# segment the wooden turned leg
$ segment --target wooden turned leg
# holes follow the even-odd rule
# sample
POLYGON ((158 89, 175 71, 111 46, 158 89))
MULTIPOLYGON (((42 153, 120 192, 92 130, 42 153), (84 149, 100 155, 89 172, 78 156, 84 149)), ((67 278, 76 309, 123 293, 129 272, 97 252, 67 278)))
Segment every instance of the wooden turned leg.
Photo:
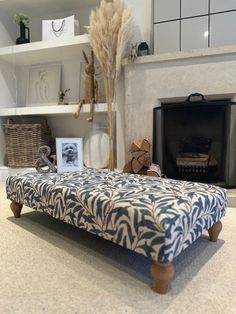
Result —
POLYGON ((209 237, 210 241, 215 242, 217 242, 218 237, 222 229, 222 225, 221 221, 216 222, 208 231, 209 235, 209 237))
POLYGON ((11 209, 13 213, 15 218, 20 218, 20 216, 23 205, 14 201, 13 200, 10 206, 11 209))
POLYGON ((174 271, 174 267, 172 263, 162 263, 154 261, 153 261, 151 265, 151 273, 156 284, 155 291, 161 294, 165 294, 167 291, 170 283, 174 275, 175 269, 174 271))

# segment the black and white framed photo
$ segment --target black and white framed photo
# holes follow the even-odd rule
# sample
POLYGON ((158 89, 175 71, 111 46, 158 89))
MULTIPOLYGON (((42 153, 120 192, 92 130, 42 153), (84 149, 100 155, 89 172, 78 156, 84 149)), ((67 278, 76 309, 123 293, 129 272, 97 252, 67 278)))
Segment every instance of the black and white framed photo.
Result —
POLYGON ((82 171, 83 169, 83 147, 82 138, 56 138, 56 145, 57 165, 57 169, 58 173, 76 171, 82 171))

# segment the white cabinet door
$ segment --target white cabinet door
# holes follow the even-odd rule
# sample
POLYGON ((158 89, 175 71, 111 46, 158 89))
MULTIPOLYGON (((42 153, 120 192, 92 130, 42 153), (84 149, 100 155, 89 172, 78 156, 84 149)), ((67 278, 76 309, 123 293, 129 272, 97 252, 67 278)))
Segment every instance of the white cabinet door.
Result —
POLYGON ((207 48, 208 46, 208 16, 203 16, 205 17, 199 17, 187 19, 182 20, 181 29, 181 50, 186 51, 184 50, 188 50, 200 48, 207 48))
POLYGON ((210 42, 210 46, 213 47, 217 47, 221 46, 228 45, 236 44, 235 30, 236 28, 236 11, 232 11, 234 12, 229 12, 220 14, 212 15, 210 18, 211 31, 210 42))
POLYGON ((154 25, 154 54, 161 53, 178 51, 179 49, 180 29, 180 21, 171 21, 173 22, 168 22, 154 25))
POLYGON ((180 18, 180 0, 154 0, 154 23, 163 21, 176 19, 180 18))
POLYGON ((209 1, 207 0, 201 0, 195 1, 197 0, 182 0, 181 3, 181 17, 188 17, 200 15, 208 14, 209 1))
POLYGON ((219 12, 221 11, 232 10, 236 9, 236 0, 210 0, 210 13, 219 12))

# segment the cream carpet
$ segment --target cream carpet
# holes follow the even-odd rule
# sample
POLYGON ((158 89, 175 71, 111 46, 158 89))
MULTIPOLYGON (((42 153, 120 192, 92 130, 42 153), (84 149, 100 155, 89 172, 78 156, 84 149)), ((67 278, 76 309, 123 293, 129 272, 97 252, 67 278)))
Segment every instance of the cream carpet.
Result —
POLYGON ((152 291, 149 286, 153 283, 149 273, 150 261, 146 258, 52 218, 24 207, 22 211, 22 218, 18 219, 13 218, 9 206, 9 202, 5 197, 5 186, 1 183, 0 216, 0 313, 55 313, 59 314, 82 313, 172 313, 202 313, 227 314, 236 313, 236 208, 228 208, 226 217, 222 218, 223 228, 220 239, 217 243, 211 243, 204 237, 200 238, 191 248, 184 252, 175 260, 176 274, 168 294, 161 296, 152 291))

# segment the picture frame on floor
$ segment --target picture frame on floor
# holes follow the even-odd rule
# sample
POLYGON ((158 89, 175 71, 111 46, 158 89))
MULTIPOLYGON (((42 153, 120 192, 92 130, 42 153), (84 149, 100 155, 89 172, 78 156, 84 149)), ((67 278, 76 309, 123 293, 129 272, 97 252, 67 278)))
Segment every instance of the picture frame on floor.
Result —
POLYGON ((82 138, 56 138, 56 145, 57 167, 57 172, 59 173, 68 172, 79 171, 83 171, 83 142, 82 138))

